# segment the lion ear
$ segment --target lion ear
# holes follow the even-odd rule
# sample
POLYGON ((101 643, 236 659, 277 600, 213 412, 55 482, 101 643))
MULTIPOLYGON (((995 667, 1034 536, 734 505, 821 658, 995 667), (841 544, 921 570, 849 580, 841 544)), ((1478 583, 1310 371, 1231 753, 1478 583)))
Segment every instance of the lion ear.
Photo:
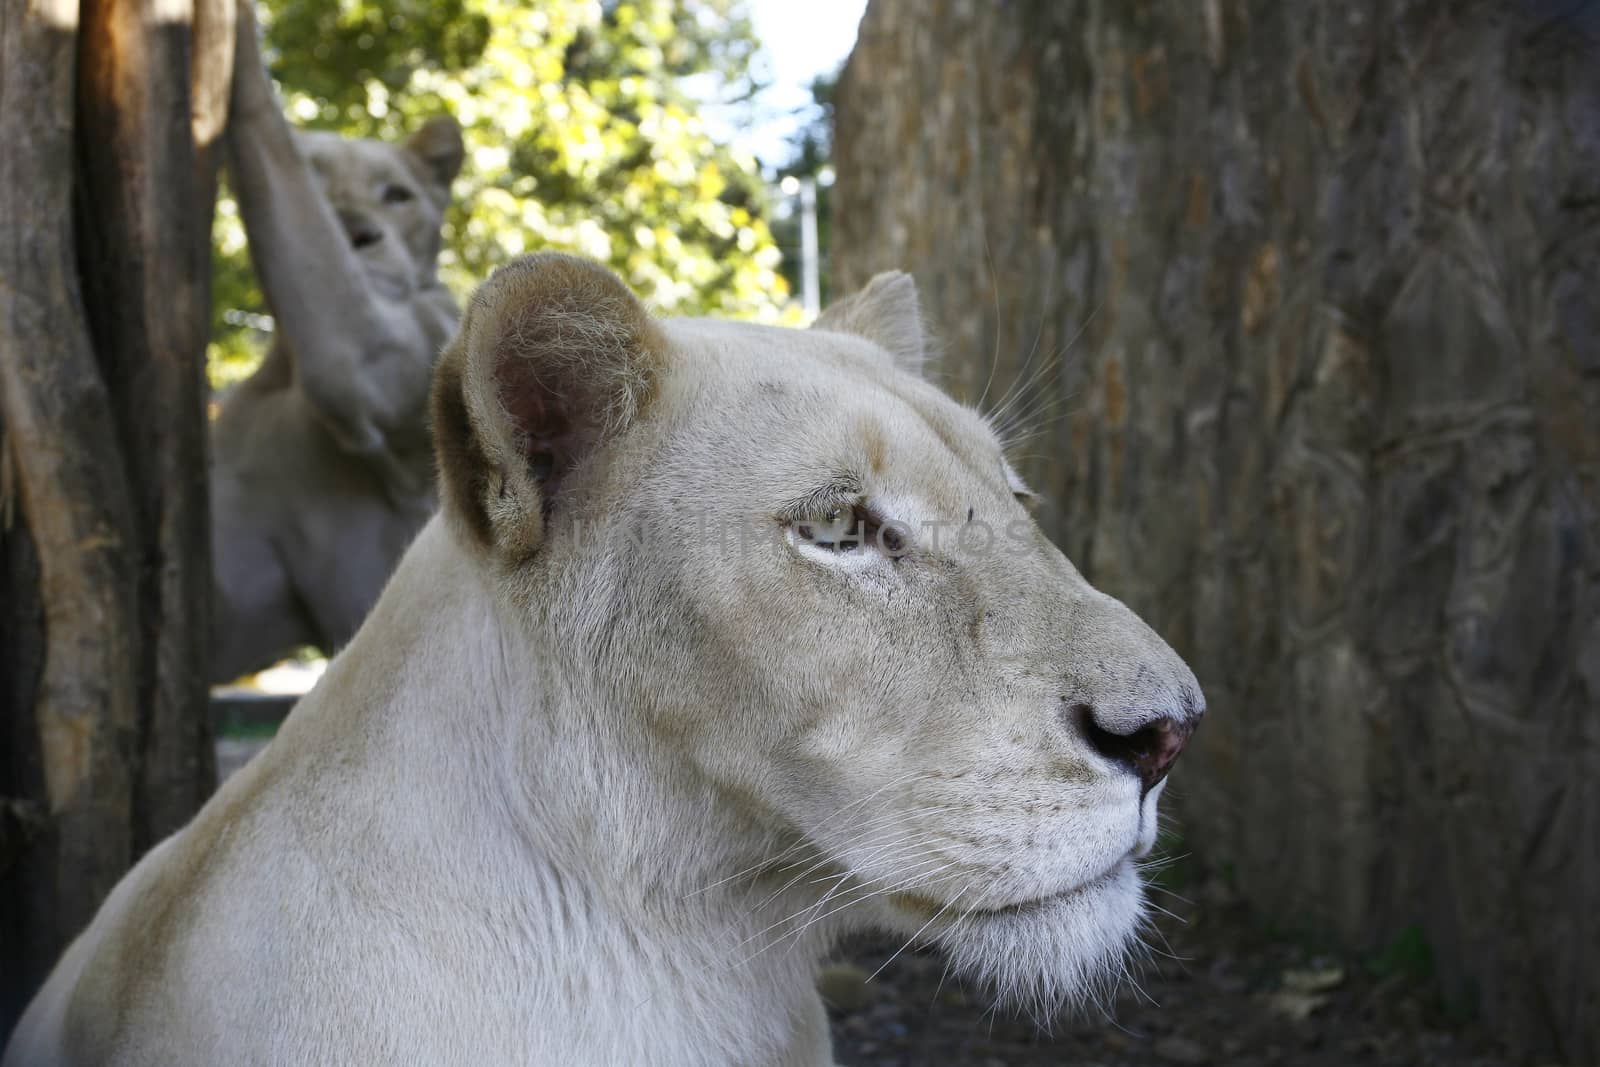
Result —
POLYGON ((927 340, 916 285, 911 275, 898 271, 876 274, 862 290, 829 306, 812 325, 813 329, 852 334, 873 342, 888 351, 900 369, 920 374, 927 356, 927 340))
POLYGON ((432 392, 432 414, 443 506, 477 542, 518 562, 534 553, 545 540, 548 517, 559 508, 572 471, 635 419, 653 391, 662 344, 657 325, 621 280, 600 265, 569 255, 543 253, 520 258, 500 268, 474 294, 457 336, 440 360, 432 392))
POLYGON ((405 148, 418 162, 429 179, 447 191, 460 170, 464 160, 465 148, 461 128, 456 119, 446 114, 429 119, 405 141, 405 148))

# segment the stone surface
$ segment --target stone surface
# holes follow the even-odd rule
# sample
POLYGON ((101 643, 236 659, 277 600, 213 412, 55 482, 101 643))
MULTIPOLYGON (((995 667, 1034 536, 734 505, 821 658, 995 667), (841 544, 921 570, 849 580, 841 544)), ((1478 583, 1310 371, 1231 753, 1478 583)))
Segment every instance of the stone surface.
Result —
POLYGON ((913 270, 946 349, 938 369, 952 390, 991 409, 1015 381, 1033 379, 1016 413, 1025 474, 1052 498, 1043 521, 1090 578, 1144 614, 1194 665, 1214 709, 1173 783, 1189 848, 1234 876, 1241 891, 1280 922, 1376 950, 1417 928, 1448 994, 1521 1044, 1585 1063, 1600 1056, 1600 729, 1600 4, 1447 0, 1203 0, 1182 4, 1049 0, 872 0, 839 92, 833 269, 842 292, 891 266, 913 270))

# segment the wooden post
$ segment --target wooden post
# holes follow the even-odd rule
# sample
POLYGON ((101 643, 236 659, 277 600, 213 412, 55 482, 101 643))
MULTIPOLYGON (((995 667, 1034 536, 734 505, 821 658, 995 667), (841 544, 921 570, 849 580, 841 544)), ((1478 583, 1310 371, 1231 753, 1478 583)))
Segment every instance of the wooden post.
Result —
POLYGON ((208 794, 214 777, 204 688, 208 591, 203 378, 214 138, 220 133, 231 54, 231 5, 88 0, 0 0, 0 315, 0 739, 0 1035, 6 1032, 34 987, 137 855, 182 823, 208 794), (198 24, 207 51, 192 50, 198 24))

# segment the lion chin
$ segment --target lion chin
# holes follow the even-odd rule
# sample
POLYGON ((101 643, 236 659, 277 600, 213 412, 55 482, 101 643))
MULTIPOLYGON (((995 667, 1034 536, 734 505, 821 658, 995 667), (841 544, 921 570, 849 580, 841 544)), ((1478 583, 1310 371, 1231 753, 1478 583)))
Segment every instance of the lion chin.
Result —
POLYGON ((886 923, 945 956, 953 972, 991 992, 998 1008, 1019 1011, 1043 1023, 1065 1010, 1104 1009, 1119 983, 1126 980, 1136 959, 1146 950, 1138 935, 1146 922, 1144 890, 1131 859, 1125 859, 1101 876, 1063 892, 993 908, 967 909, 912 893, 891 895, 886 923))

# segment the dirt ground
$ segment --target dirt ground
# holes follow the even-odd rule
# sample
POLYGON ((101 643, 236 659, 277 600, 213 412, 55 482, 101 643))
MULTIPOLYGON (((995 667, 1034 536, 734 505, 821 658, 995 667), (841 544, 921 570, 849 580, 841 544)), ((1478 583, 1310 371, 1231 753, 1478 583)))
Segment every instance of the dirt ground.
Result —
POLYGON ((850 962, 825 971, 823 989, 831 1005, 836 1060, 847 1067, 1145 1067, 1171 1064, 1256 1067, 1526 1067, 1468 1024, 1450 1020, 1415 973, 1315 954, 1264 934, 1243 908, 1217 887, 1184 888, 1185 900, 1158 893, 1155 899, 1174 913, 1159 923, 1172 955, 1157 954, 1141 980, 1143 994, 1124 989, 1115 1002, 1114 1019, 1063 1018, 1045 1035, 1030 1021, 1005 1012, 993 1013, 984 994, 945 978, 943 960, 931 955, 902 954, 869 983, 862 981, 900 946, 896 943, 858 946, 850 962))

